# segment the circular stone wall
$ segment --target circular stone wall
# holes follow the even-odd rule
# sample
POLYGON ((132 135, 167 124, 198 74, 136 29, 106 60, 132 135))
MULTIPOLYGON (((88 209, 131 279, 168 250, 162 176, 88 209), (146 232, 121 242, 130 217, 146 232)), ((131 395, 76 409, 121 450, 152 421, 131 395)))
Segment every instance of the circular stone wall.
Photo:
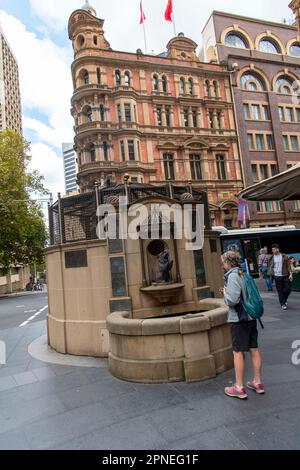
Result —
POLYGON ((128 312, 113 313, 107 317, 107 326, 110 336, 109 371, 116 377, 133 382, 156 383, 182 381, 191 382, 209 379, 233 367, 233 356, 229 326, 227 322, 227 309, 222 300, 214 299, 209 299, 199 302, 199 308, 203 313, 164 318, 148 319, 131 319, 128 312))

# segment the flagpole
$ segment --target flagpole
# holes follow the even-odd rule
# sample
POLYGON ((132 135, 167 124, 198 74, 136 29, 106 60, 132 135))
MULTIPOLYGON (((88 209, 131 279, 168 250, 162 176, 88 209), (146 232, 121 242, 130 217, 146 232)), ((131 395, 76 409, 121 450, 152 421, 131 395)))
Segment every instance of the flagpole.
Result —
POLYGON ((175 15, 174 12, 174 5, 173 3, 173 8, 172 17, 173 21, 174 33, 174 37, 175 37, 177 36, 176 29, 175 15))
POLYGON ((146 56, 148 52, 147 46, 146 31, 145 25, 145 21, 143 21, 143 31, 144 35, 145 51, 146 56))

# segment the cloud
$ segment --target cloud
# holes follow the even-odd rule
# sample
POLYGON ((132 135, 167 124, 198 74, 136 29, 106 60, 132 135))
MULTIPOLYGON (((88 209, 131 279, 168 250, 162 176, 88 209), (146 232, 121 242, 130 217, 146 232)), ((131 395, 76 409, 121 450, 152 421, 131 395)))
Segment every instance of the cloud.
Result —
POLYGON ((38 170, 45 179, 45 186, 49 191, 53 193, 55 199, 58 192, 64 193, 64 179, 63 160, 48 146, 42 143, 35 143, 31 145, 31 150, 32 160, 30 164, 30 168, 38 170))
POLYGON ((33 130, 44 128, 44 133, 47 137, 46 141, 59 148, 63 141, 69 141, 73 139, 72 127, 73 123, 70 114, 70 99, 73 91, 70 67, 72 56, 71 50, 57 46, 54 42, 47 38, 39 39, 36 34, 27 30, 25 25, 17 19, 3 11, 0 11, 0 20, 5 34, 13 50, 18 62, 19 68, 22 103, 25 116, 24 122, 29 128, 33 124, 33 130), (45 116, 44 121, 49 122, 49 131, 45 133, 45 124, 37 124, 37 120, 26 119, 26 113, 29 109, 32 115, 34 111, 45 116), (48 139, 53 135, 53 141, 48 139))
POLYGON ((30 6, 34 14, 45 24, 54 31, 61 31, 67 28, 68 21, 69 17, 74 10, 81 8, 85 4, 84 0, 68 0, 63 2, 64 4, 62 8, 62 0, 30 0, 30 6))

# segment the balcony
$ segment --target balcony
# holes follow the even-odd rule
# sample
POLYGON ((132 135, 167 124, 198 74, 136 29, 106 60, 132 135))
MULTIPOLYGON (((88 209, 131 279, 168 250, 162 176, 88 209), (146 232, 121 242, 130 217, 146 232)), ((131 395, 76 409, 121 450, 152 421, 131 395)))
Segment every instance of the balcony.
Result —
POLYGON ((98 92, 102 92, 106 94, 111 92, 111 90, 107 85, 99 84, 85 84, 80 86, 75 89, 72 98, 72 103, 77 100, 83 97, 92 93, 98 92))
POLYGON ((113 123, 109 121, 90 121, 79 125, 74 128, 77 137, 83 134, 96 131, 99 130, 105 130, 109 131, 114 130, 116 129, 116 125, 113 123))
POLYGON ((78 177, 84 176, 89 173, 94 173, 98 171, 102 171, 106 170, 113 171, 117 173, 122 173, 125 171, 134 171, 132 170, 139 171, 145 173, 150 173, 155 174, 156 170, 153 164, 146 163, 138 161, 127 161, 123 162, 107 161, 98 161, 94 162, 88 163, 81 165, 79 170, 78 177))

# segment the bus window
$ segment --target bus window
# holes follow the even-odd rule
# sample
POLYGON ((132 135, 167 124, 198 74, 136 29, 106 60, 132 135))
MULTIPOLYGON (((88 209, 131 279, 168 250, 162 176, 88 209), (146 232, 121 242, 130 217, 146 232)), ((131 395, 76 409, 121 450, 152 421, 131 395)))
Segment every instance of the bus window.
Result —
POLYGON ((246 260, 248 265, 249 273, 254 276, 259 275, 258 262, 258 258, 260 251, 260 244, 259 239, 249 239, 247 240, 243 240, 244 251, 246 260))

